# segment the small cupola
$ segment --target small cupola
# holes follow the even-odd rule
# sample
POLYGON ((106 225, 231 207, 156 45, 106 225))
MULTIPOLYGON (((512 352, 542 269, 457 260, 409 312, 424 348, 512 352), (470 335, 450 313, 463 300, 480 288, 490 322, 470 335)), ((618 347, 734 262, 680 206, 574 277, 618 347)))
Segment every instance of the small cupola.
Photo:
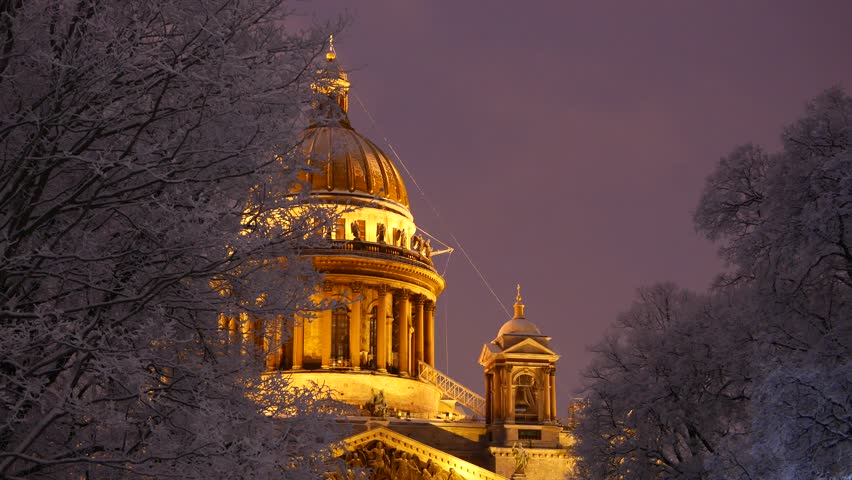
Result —
POLYGON ((520 286, 518 283, 517 290, 516 301, 514 305, 514 316, 508 321, 503 324, 499 330, 497 336, 492 342, 504 349, 526 338, 534 337, 540 342, 546 344, 549 338, 542 334, 539 328, 532 322, 526 318, 524 312, 525 306, 522 302, 520 290, 520 286))

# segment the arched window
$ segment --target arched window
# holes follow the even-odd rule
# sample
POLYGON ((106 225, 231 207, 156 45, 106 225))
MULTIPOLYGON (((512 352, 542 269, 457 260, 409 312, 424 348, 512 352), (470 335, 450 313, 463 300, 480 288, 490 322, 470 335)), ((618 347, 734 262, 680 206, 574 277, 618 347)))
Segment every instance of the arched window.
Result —
POLYGON ((349 310, 344 306, 340 306, 335 308, 332 314, 331 351, 331 360, 333 366, 346 366, 349 362, 349 310))
POLYGON ((514 404, 514 412, 516 422, 536 422, 538 419, 538 408, 535 389, 535 382, 533 376, 528 374, 521 374, 515 377, 514 384, 515 395, 514 404))

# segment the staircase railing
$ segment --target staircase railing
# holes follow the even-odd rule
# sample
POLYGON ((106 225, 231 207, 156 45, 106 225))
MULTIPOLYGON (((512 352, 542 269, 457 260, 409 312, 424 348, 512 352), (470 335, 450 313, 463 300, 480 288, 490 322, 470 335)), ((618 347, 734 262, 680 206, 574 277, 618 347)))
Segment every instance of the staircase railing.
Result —
POLYGON ((444 395, 457 401, 481 417, 485 417, 485 399, 448 376, 425 363, 421 361, 419 362, 419 378, 424 381, 438 387, 444 395))

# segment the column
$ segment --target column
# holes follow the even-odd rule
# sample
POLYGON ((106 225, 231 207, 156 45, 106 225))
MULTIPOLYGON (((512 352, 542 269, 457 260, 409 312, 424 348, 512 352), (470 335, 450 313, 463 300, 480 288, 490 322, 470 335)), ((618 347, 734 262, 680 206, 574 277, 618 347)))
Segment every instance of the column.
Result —
POLYGON ((239 312, 237 319, 237 330, 239 337, 239 342, 243 353, 248 353, 253 343, 253 339, 251 333, 251 325, 248 316, 246 312, 239 312))
POLYGON ((362 286, 361 282, 354 282, 350 285, 354 297, 352 303, 348 306, 351 310, 349 321, 349 339, 350 361, 351 366, 356 370, 360 370, 361 322, 361 314, 362 286))
POLYGON ((223 313, 220 313, 218 317, 218 326, 219 332, 222 332, 222 337, 225 337, 227 335, 229 320, 223 313))
POLYGON ((219 313, 219 333, 220 343, 227 346, 232 343, 234 340, 232 332, 232 326, 233 318, 229 317, 222 313, 219 313))
MULTIPOLYGON (((331 326, 333 313, 330 309, 319 312, 317 320, 319 321, 320 349, 321 357, 321 369, 329 369, 331 366, 331 356, 332 330, 331 326)), ((322 284, 323 299, 327 299, 332 297, 334 293, 335 287, 333 282, 329 280, 324 280, 322 284)))
POLYGON ((410 357, 409 352, 409 333, 411 312, 410 297, 410 290, 404 289, 399 291, 400 305, 399 332, 398 330, 399 342, 399 373, 403 376, 409 376, 410 357))
POLYGON ((551 402, 551 379, 549 369, 545 369, 541 377, 541 382, 542 386, 539 388, 540 392, 538 398, 544 398, 544 402, 539 401, 539 403, 544 403, 544 405, 539 407, 539 410, 537 414, 539 422, 550 422, 551 402))
POLYGON ((268 323, 268 327, 264 335, 264 340, 266 344, 266 364, 268 369, 273 370, 278 369, 281 363, 282 343, 283 318, 278 317, 268 323))
MULTIPOLYGON (((393 328, 393 316, 391 315, 386 317, 385 327, 387 340, 386 349, 386 358, 389 365, 393 365, 393 353, 392 346, 393 340, 392 336, 393 328)), ((389 301, 391 301, 390 298, 392 296, 389 296, 389 301)))
POLYGON ((515 424, 515 407, 516 389, 515 385, 511 384, 508 389, 509 395, 509 399, 507 413, 507 423, 515 424))
POLYGON ((491 386, 494 396, 491 400, 491 409, 493 413, 491 416, 491 421, 496 423, 503 418, 502 410, 499 410, 502 408, 503 402, 500 401, 500 397, 503 393, 503 382, 501 382, 500 371, 500 367, 495 366, 491 373, 491 386))
POLYGON ((425 323, 424 327, 425 331, 425 350, 424 354, 426 363, 434 368, 435 364, 435 333, 434 314, 436 307, 435 302, 429 301, 425 306, 425 323))
POLYGON ((486 402, 485 409, 485 421, 486 425, 491 425, 493 416, 492 414, 493 402, 493 374, 489 373, 485 373, 485 391, 486 395, 485 398, 486 402))
POLYGON ((332 310, 322 310, 319 314, 320 329, 321 368, 325 369, 329 369, 331 365, 331 344, 332 340, 331 336, 332 310))
POLYGON ((413 373, 418 375, 419 369, 419 362, 424 361, 424 303, 425 299, 423 295, 417 295, 414 299, 415 310, 414 329, 414 348, 415 352, 413 366, 413 373))
POLYGON ((228 334, 229 336, 229 348, 231 348, 231 351, 238 352, 241 348, 241 341, 240 326, 239 317, 231 317, 229 320, 228 334))
POLYGON ((387 311, 387 295, 388 289, 387 285, 379 285, 377 289, 377 317, 376 322, 377 334, 376 357, 377 368, 379 372, 387 372, 388 347, 387 311))
POLYGON ((415 344, 414 333, 413 319, 409 316, 409 339, 408 372, 413 376, 417 376, 417 369, 415 353, 415 344))
POLYGON ((509 373, 510 367, 503 367, 501 374, 502 379, 500 395, 501 407, 501 414, 504 423, 509 423, 512 418, 513 405, 508 400, 512 393, 511 380, 509 373))
POLYGON ((550 373, 550 407, 551 405, 550 417, 551 421, 556 419, 556 389, 555 368, 551 368, 550 373))
POLYGON ((301 369, 303 365, 304 341, 304 319, 295 316, 293 327, 293 350, 292 369, 297 370, 301 369))

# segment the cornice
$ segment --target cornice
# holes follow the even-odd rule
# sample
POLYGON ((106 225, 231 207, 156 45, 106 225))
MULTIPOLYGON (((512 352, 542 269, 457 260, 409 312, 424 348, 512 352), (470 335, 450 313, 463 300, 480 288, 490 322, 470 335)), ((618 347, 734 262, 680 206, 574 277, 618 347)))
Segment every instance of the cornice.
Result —
POLYGON ((313 265, 318 272, 326 274, 347 274, 386 279, 410 283, 425 289, 437 296, 443 291, 445 283, 442 277, 432 269, 425 266, 421 267, 412 263, 405 263, 386 259, 355 256, 311 254, 313 265))

